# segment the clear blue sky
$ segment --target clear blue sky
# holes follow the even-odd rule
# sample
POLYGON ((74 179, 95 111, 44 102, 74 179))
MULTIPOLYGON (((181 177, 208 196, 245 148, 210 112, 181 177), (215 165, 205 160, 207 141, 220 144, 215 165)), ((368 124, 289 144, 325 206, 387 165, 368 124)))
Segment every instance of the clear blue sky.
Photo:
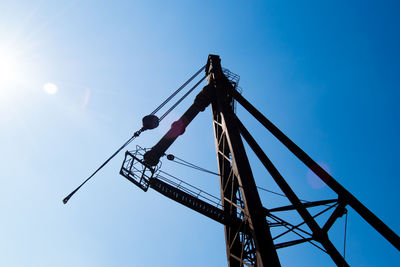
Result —
MULTIPOLYGON (((223 66, 240 75, 243 95, 316 160, 326 166, 334 177, 400 235, 398 154, 400 133, 398 104, 400 93, 399 6, 397 1, 307 1, 300 4, 294 1, 152 1, 12 1, 1 1, 0 25, 0 265, 9 267, 30 266, 225 266, 226 262, 223 226, 163 197, 154 191, 143 192, 118 174, 123 155, 118 156, 64 207, 61 200, 136 130, 140 127, 142 117, 151 111, 187 78, 206 62, 208 53, 221 55, 223 66)), ((350 209, 346 257, 351 266, 394 266, 400 264, 400 253, 350 209)), ((240 108, 237 113, 302 199, 314 200, 335 197, 327 188, 310 184, 307 170, 240 108)), ((169 152, 212 170, 216 170, 216 165, 210 109, 197 118, 169 152)), ((334 266, 328 257, 313 247, 306 244, 278 251, 283 266, 334 266)), ((219 191, 215 177, 181 168, 165 166, 167 170, 216 195, 219 191)), ((190 103, 190 98, 154 132, 145 133, 132 144, 150 147, 156 143, 169 126, 190 103)), ((257 185, 277 190, 258 162, 253 164, 257 185)), ((340 218, 331 237, 342 251, 344 221, 340 218)), ((260 192, 265 207, 272 208, 281 199, 260 192)))

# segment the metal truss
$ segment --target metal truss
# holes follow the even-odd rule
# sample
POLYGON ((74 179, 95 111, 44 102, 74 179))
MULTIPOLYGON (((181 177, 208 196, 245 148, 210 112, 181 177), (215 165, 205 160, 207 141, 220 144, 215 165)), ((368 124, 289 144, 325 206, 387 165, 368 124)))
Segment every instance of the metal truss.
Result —
POLYGON ((220 176, 220 187, 222 203, 223 208, 229 216, 241 220, 241 227, 235 226, 225 225, 226 252, 229 266, 279 266, 279 261, 273 245, 272 238, 266 221, 262 211, 263 209, 251 171, 243 145, 239 133, 235 128, 229 127, 225 120, 233 119, 228 117, 233 114, 232 107, 228 101, 230 99, 219 99, 216 103, 212 103, 213 115, 213 121, 218 164, 220 176))
POLYGON ((150 187, 167 197, 208 217, 224 225, 228 265, 232 267, 241 266, 280 266, 277 250, 283 248, 307 242, 328 254, 337 266, 349 266, 344 258, 335 247, 329 237, 328 232, 337 219, 347 213, 346 206, 349 205, 395 247, 400 251, 400 238, 387 226, 324 170, 243 97, 237 89, 238 76, 221 68, 219 56, 209 55, 206 67, 207 84, 197 96, 194 102, 156 145, 144 153, 133 153, 127 152, 120 173, 133 183, 145 191, 150 187), (217 200, 203 191, 190 185, 175 177, 165 177, 158 172, 160 159, 177 138, 184 133, 186 128, 194 118, 211 103, 215 143, 219 172, 221 200, 217 200), (308 202, 300 200, 287 182, 236 115, 235 106, 236 101, 252 115, 337 194, 337 199, 332 199, 308 202), (269 209, 263 207, 242 140, 244 140, 254 152, 288 200, 291 205, 269 209), (287 221, 278 214, 289 211, 295 212, 301 217, 302 221, 296 224, 287 221), (324 223, 317 223, 318 216, 332 212, 324 223), (271 228, 283 228, 284 230, 272 237, 271 228), (312 214, 310 208, 323 207, 318 213, 312 214))

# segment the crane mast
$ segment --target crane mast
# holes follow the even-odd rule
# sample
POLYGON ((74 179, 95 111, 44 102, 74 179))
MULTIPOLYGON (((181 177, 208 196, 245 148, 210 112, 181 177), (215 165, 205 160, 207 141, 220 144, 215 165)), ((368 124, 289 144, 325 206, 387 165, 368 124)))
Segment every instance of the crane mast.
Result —
POLYGON ((236 125, 234 111, 234 103, 232 98, 228 93, 228 88, 233 90, 233 86, 223 73, 218 56, 211 55, 208 60, 206 71, 208 75, 208 85, 214 88, 216 96, 211 104, 212 109, 213 121, 217 159, 220 178, 220 191, 223 207, 232 217, 239 216, 245 229, 225 225, 225 234, 227 258, 229 266, 242 266, 245 264, 250 264, 256 266, 280 266, 279 260, 273 242, 269 227, 265 218, 265 215, 253 176, 252 172, 240 134, 239 129, 236 125))

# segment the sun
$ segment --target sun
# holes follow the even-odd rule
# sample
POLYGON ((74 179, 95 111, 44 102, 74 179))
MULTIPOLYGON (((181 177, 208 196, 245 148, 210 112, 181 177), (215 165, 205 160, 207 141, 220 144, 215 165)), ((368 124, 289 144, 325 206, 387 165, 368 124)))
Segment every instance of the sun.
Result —
POLYGON ((17 40, 9 40, 8 42, 0 43, 0 97, 3 101, 1 102, 11 102, 11 99, 25 97, 27 93, 34 92, 40 88, 43 78, 42 69, 40 63, 40 55, 27 44, 21 46, 17 40))
POLYGON ((0 47, 0 86, 7 86, 11 84, 18 83, 22 77, 22 68, 17 51, 16 51, 2 47, 0 47))

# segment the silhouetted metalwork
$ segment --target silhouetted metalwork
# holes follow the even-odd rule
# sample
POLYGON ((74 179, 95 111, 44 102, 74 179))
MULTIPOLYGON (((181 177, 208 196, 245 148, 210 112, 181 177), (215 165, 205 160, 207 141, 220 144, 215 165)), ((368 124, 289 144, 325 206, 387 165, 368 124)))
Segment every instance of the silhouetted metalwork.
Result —
MULTIPOLYGON (((196 97, 193 103, 181 117, 171 125, 170 129, 155 146, 147 150, 139 147, 134 151, 127 151, 119 173, 146 192, 150 187, 163 195, 224 225, 225 233, 227 261, 229 266, 280 266, 277 250, 307 242, 329 255, 338 266, 348 266, 346 261, 330 240, 328 232, 337 219, 347 213, 346 206, 349 205, 395 247, 400 251, 400 238, 386 225, 324 170, 301 149, 244 98, 238 90, 239 76, 221 67, 219 56, 209 55, 206 66, 202 68, 169 97, 149 115, 143 118, 143 128, 132 136, 137 137, 144 130, 156 128, 161 120, 185 98, 207 77, 207 84, 196 97), (220 184, 220 199, 209 194, 161 170, 160 158, 166 155, 168 160, 174 160, 175 156, 165 153, 179 136, 183 134, 192 120, 209 105, 211 105, 220 184), (235 105, 236 101, 242 106, 336 193, 338 198, 328 200, 306 201, 299 199, 290 186, 247 129, 235 114, 235 105), (262 204, 242 140, 245 140, 291 204, 273 208, 266 208, 262 204), (205 68, 206 75, 200 80, 159 118, 155 114, 205 68), (302 219, 301 223, 293 224, 283 219, 279 214, 288 211, 296 212, 302 219), (330 211, 328 219, 321 225, 315 220, 330 211), (312 214, 310 209, 316 207, 324 208, 316 214, 312 214), (271 228, 284 229, 278 234, 271 234, 271 228), (288 234, 294 234, 297 238, 290 238, 288 234)), ((133 139, 131 138, 89 178, 89 179, 115 155, 133 139)), ((66 198, 65 202, 81 187, 79 187, 66 198)), ((184 162, 185 166, 194 167, 189 162, 184 162)), ((200 170, 211 172, 196 166, 200 170)))
POLYGON ((160 110, 168 103, 183 89, 204 70, 205 66, 203 66, 193 75, 176 90, 153 111, 142 119, 142 128, 137 131, 118 149, 104 162, 85 180, 75 189, 67 196, 62 200, 65 205, 75 193, 85 184, 91 179, 93 178, 95 174, 99 171, 106 165, 122 150, 126 147, 144 131, 153 129, 157 128, 159 124, 172 110, 198 86, 205 77, 203 78, 195 85, 182 97, 170 108, 159 117, 158 118, 155 114, 160 110))
MULTIPOLYGON (((337 219, 347 212, 345 206, 349 205, 390 242, 400 250, 400 238, 388 227, 363 205, 256 109, 237 91, 239 76, 221 67, 219 56, 210 55, 205 68, 207 80, 207 84, 197 96, 194 102, 188 109, 153 148, 141 154, 142 159, 136 157, 128 151, 120 173, 145 191, 150 187, 167 197, 225 225, 226 252, 229 266, 281 266, 276 250, 306 242, 310 243, 328 254, 338 266, 349 266, 329 238, 328 232, 337 219), (211 198, 201 198, 202 191, 180 180, 174 181, 155 173, 161 158, 177 138, 184 133, 186 128, 199 112, 203 111, 211 103, 215 141, 219 171, 221 202, 211 198), (301 201, 255 140, 235 114, 235 99, 247 110, 295 155, 326 183, 338 195, 337 199, 324 200, 308 202, 301 201), (291 205, 268 209, 262 205, 243 143, 242 138, 246 141, 279 187, 291 203, 291 205), (295 226, 276 215, 283 211, 296 211, 304 221, 295 226), (317 222, 316 217, 334 210, 321 228, 317 222), (294 232, 299 238, 279 243, 275 240, 294 232), (270 231, 270 227, 282 227, 286 230, 273 237, 270 231), (318 206, 326 208, 313 216, 307 209, 318 206), (307 224, 309 231, 299 228, 307 224), (139 163, 140 167, 133 167, 139 163)), ((173 160, 174 156, 168 154, 168 159, 173 160)))
POLYGON ((213 87, 215 91, 215 97, 211 103, 213 116, 214 131, 218 165, 220 176, 220 186, 222 203, 225 209, 232 217, 236 217, 239 211, 239 218, 245 226, 249 227, 247 231, 227 225, 225 227, 225 233, 227 256, 229 266, 257 265, 260 266, 280 266, 279 261, 269 228, 265 216, 261 202, 243 144, 240 135, 239 128, 236 127, 234 119, 234 103, 232 97, 228 95, 226 90, 228 87, 234 90, 235 85, 227 78, 222 71, 219 58, 215 56, 210 56, 206 68, 208 72, 208 85, 213 87))

